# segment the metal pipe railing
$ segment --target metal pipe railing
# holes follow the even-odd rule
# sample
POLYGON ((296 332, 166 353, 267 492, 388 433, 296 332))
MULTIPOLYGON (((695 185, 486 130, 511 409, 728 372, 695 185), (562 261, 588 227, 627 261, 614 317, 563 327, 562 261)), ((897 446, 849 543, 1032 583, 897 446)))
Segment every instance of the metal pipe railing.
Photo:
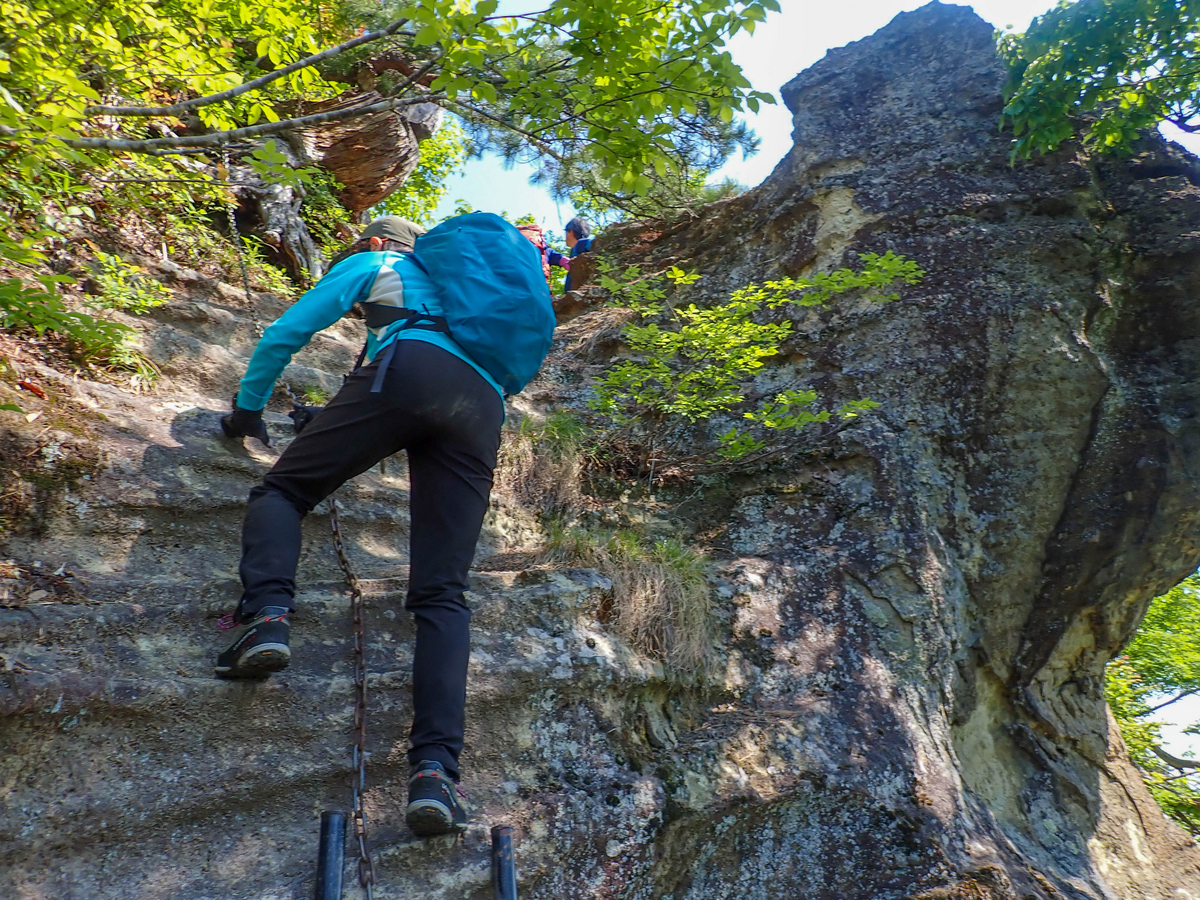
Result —
POLYGON ((491 845, 492 877, 495 900, 517 900, 517 888, 514 858, 512 828, 506 825, 496 825, 491 830, 491 845))
POLYGON ((326 811, 321 814, 320 836, 316 882, 316 900, 342 900, 345 845, 345 833, 346 817, 344 813, 336 811, 326 811))
MULTIPOLYGON (((338 811, 326 811, 321 814, 321 820, 315 896, 316 900, 342 900, 345 844, 346 815, 338 811)), ((496 825, 491 830, 491 863, 494 900, 517 900, 517 888, 512 827, 507 825, 496 825)))

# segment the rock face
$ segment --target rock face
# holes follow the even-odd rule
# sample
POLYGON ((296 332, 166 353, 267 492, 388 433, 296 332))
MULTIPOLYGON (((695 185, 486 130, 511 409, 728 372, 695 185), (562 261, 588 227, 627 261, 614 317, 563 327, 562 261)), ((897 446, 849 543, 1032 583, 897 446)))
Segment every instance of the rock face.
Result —
POLYGON ((629 255, 701 271, 704 293, 715 297, 748 281, 843 264, 853 251, 895 251, 918 261, 929 274, 898 302, 882 308, 841 308, 800 321, 783 363, 763 378, 763 394, 795 383, 818 390, 826 408, 863 395, 883 403, 878 413, 840 436, 834 462, 793 473, 738 500, 725 541, 740 557, 728 565, 743 598, 733 626, 756 651, 743 696, 765 718, 787 715, 800 740, 750 756, 759 771, 799 772, 791 788, 750 782, 764 799, 727 824, 733 835, 712 848, 707 798, 674 825, 679 877, 688 858, 712 856, 680 882, 658 881, 676 897, 734 896, 718 887, 738 851, 745 867, 764 873, 788 861, 798 896, 901 896, 956 888, 964 896, 1200 896, 1200 858, 1192 842, 1163 820, 1130 771, 1101 695, 1104 665, 1128 638, 1150 599, 1197 565, 1197 340, 1200 330, 1200 165, 1155 137, 1132 160, 1090 160, 1074 150, 1011 166, 1007 136, 996 132, 1004 75, 987 26, 967 9, 935 4, 899 17, 879 34, 831 54, 784 87, 797 145, 761 187, 671 234, 628 233, 629 255), (864 841, 884 865, 870 871, 859 855, 864 841), (797 807, 825 826, 796 824, 797 807))
MULTIPOLYGON (((441 108, 431 104, 420 104, 389 112, 329 122, 285 133, 286 142, 274 141, 276 152, 282 154, 293 168, 318 164, 343 186, 337 199, 361 220, 369 217, 367 210, 395 192, 420 164, 419 143, 431 137, 441 123, 441 108)), ((327 260, 314 241, 299 211, 305 196, 303 188, 264 180, 249 165, 238 165, 231 170, 246 229, 258 233, 276 252, 276 260, 295 280, 318 280, 324 273, 327 260)), ((298 111, 306 115, 379 101, 383 97, 373 92, 349 93, 298 111)))
MULTIPOLYGON (((441 121, 441 109, 433 104, 423 104, 395 111, 328 123, 299 130, 296 136, 308 158, 330 172, 343 187, 338 199, 354 213, 361 213, 390 195, 407 179, 419 162, 418 143, 433 135, 441 121)), ((348 94, 305 109, 305 114, 333 111, 348 106, 376 102, 384 98, 373 92, 348 94)))
MULTIPOLYGON (((344 492, 352 557, 368 584, 372 708, 369 806, 381 897, 488 898, 486 826, 504 820, 516 825, 522 898, 898 900, 1200 899, 1200 848, 1160 813, 1132 769, 1102 700, 1103 667, 1131 633, 1150 598, 1195 568, 1200 557, 1200 429, 1196 372, 1200 331, 1200 166, 1154 138, 1132 160, 1091 160, 1074 150, 1010 167, 1008 139, 996 130, 1003 76, 989 26, 967 9, 933 4, 826 58, 785 87, 797 145, 762 186, 683 225, 632 224, 606 236, 613 253, 656 267, 672 262, 702 274, 690 299, 719 298, 750 281, 842 265, 856 252, 894 250, 918 261, 928 276, 888 306, 847 303, 806 313, 758 388, 812 387, 828 407, 867 395, 882 405, 794 464, 727 487, 705 507, 722 627, 718 684, 684 690, 612 635, 603 622, 608 583, 592 570, 511 566, 536 539, 534 520, 500 484, 479 556, 466 770, 475 824, 462 842, 414 841, 402 827, 411 623, 400 608, 407 522, 403 468, 362 477, 344 492)), ((215 418, 240 375, 255 332, 239 293, 179 270, 160 273, 177 291, 144 338, 165 376, 151 396, 59 378, 62 402, 105 414, 89 426, 99 469, 39 506, 38 527, 4 538, 16 600, 0 611, 0 897, 212 899, 310 897, 319 810, 346 806, 350 722, 349 615, 320 511, 308 523, 293 668, 265 684, 222 684, 207 675, 220 640, 213 623, 236 599, 236 535, 244 496, 276 451, 241 450, 215 437, 215 418)), ((523 403, 527 413, 575 403, 605 358, 603 311, 582 313, 562 328, 552 363, 523 403)), ((358 345, 349 321, 321 337, 287 372, 294 383, 334 385, 358 345)), ((20 437, 48 467, 78 435, 38 427, 20 437)), ((262 295, 262 318, 282 308, 262 295)), ((267 417, 282 444, 284 417, 267 417)))

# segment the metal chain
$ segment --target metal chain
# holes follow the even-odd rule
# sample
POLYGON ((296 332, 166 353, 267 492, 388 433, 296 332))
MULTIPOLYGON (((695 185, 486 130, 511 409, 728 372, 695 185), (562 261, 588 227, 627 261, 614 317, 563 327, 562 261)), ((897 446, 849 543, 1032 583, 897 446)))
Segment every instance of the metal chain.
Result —
MULTIPOLYGON (((255 328, 256 336, 260 338, 265 330, 258 316, 251 289, 241 236, 237 229, 232 188, 230 188, 231 199, 225 209, 231 240, 234 245, 248 304, 247 308, 255 328)), ((278 381, 294 405, 301 405, 297 395, 285 378, 281 376, 278 381)), ((230 157, 226 151, 222 156, 222 164, 226 173, 226 181, 229 185, 230 157)))
MULTIPOLYGON (((330 520, 335 552, 350 593, 354 630, 354 664, 353 675, 355 695, 353 717, 355 737, 352 752, 353 781, 352 786, 352 815, 359 853, 358 876, 368 900, 373 900, 374 866, 367 842, 367 825, 363 799, 366 788, 366 694, 365 629, 363 615, 364 598, 360 583, 347 556, 339 522, 337 501, 329 496, 330 520)), ((262 336, 264 329, 256 310, 240 235, 237 229, 233 201, 225 207, 232 242, 235 247, 248 304, 248 310, 258 337, 262 336)), ((280 377, 279 382, 294 405, 302 405, 286 379, 280 377)), ((227 152, 222 157, 225 170, 229 172, 229 156, 227 152)))
POLYGON ((359 850, 358 875, 368 900, 373 900, 374 866, 367 842, 367 825, 363 799, 366 788, 366 698, 365 631, 363 616, 364 598, 360 583, 352 568, 346 552, 339 523, 337 501, 328 497, 333 541, 339 564, 351 594, 351 604, 354 627, 354 665, 353 674, 355 694, 354 715, 355 742, 352 750, 353 782, 352 795, 354 828, 359 850))

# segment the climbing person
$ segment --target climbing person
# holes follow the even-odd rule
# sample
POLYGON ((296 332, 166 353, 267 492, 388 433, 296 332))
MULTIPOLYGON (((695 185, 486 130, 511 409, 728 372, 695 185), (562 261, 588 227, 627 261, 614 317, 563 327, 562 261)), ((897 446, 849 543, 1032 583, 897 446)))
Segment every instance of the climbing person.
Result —
POLYGON ((225 678, 263 678, 288 666, 290 625, 303 517, 344 482, 402 449, 407 451, 410 476, 410 571, 405 606, 416 616, 408 823, 418 836, 462 830, 467 820, 456 793, 463 742, 470 612, 464 600, 468 572, 489 500, 507 394, 518 392, 536 372, 549 348, 555 322, 550 297, 534 247, 510 225, 491 213, 472 213, 451 219, 424 235, 412 222, 392 216, 374 220, 320 281, 262 333, 222 428, 228 437, 269 439, 261 414, 278 377, 294 353, 360 303, 369 335, 360 362, 334 398, 302 428, 250 496, 243 525, 240 573, 243 590, 230 624, 240 628, 231 645, 217 656, 216 675, 225 678))
POLYGON ((569 262, 581 254, 592 250, 594 238, 590 235, 591 229, 590 225, 586 219, 577 216, 571 219, 565 226, 565 238, 569 251, 569 257, 565 257, 556 251, 551 250, 548 254, 548 262, 552 265, 560 265, 569 270, 564 283, 564 292, 572 290, 572 281, 569 262))
POLYGON ((526 222, 516 225, 517 229, 537 248, 541 256, 541 260, 544 277, 549 285, 551 278, 550 269, 553 264, 569 270, 569 259, 550 247, 542 228, 534 222, 526 222))

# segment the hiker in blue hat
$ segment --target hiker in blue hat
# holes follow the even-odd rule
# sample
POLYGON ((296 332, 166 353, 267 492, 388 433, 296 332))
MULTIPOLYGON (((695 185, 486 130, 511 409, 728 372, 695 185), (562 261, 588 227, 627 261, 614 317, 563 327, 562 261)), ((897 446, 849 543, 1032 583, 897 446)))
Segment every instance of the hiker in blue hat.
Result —
POLYGON ((468 572, 487 507, 503 422, 505 394, 518 391, 542 363, 553 328, 553 313, 536 251, 513 227, 492 214, 474 213, 452 219, 423 237, 422 228, 398 216, 375 219, 350 248, 334 260, 326 276, 262 333, 229 413, 220 422, 227 437, 270 440, 261 414, 277 379, 294 353, 360 303, 369 333, 360 362, 334 398, 314 417, 296 414, 297 436, 250 495, 243 527, 240 574, 244 590, 231 620, 239 629, 232 644, 217 657, 216 674, 224 678, 262 678, 287 667, 302 518, 343 483, 403 449, 407 451, 410 476, 410 574, 405 606, 416 618, 408 823, 420 836, 461 830, 467 821, 455 791, 463 742, 470 612, 464 600, 468 572))
POLYGON ((553 265, 558 265, 568 269, 564 284, 564 292, 572 290, 572 280, 570 272, 570 262, 581 254, 592 250, 594 239, 591 235, 591 225, 586 219, 577 216, 571 219, 565 226, 565 238, 569 251, 569 256, 565 256, 559 252, 551 250, 548 254, 548 264, 553 265))

